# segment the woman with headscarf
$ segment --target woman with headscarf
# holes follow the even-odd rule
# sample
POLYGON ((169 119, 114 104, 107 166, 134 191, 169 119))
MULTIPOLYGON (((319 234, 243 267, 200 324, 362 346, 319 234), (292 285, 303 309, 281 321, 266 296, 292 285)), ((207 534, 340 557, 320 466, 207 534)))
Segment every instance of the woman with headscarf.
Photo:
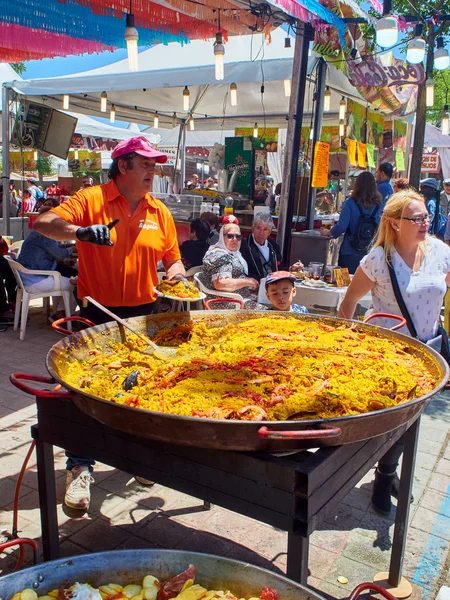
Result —
POLYGON ((220 291, 227 292, 237 292, 243 297, 247 308, 250 308, 247 302, 256 303, 256 295, 259 285, 257 280, 248 276, 248 266, 240 251, 241 240, 242 238, 239 226, 236 222, 225 224, 221 229, 218 243, 210 247, 203 259, 203 268, 204 280, 206 287, 220 291))

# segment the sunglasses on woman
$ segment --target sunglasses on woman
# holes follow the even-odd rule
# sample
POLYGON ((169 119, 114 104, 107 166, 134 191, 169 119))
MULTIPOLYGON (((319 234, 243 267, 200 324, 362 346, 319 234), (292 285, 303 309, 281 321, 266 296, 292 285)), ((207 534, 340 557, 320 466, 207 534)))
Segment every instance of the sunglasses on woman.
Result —
POLYGON ((242 239, 242 235, 241 234, 237 234, 227 233, 226 236, 228 240, 232 240, 234 239, 238 241, 239 241, 242 239))

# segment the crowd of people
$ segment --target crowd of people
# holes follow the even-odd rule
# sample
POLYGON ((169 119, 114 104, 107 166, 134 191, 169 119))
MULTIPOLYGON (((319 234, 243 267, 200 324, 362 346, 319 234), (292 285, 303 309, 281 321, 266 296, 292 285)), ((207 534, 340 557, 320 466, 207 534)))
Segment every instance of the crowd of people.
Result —
MULTIPOLYGON (((275 224, 269 214, 256 213, 249 238, 244 239, 237 219, 233 215, 225 217, 221 229, 217 215, 205 212, 190 223, 190 238, 179 247, 173 217, 165 205, 150 195, 156 165, 166 163, 167 156, 153 148, 145 138, 138 137, 119 143, 113 151, 108 183, 96 186, 90 182, 63 204, 51 199, 43 200, 34 228, 23 244, 18 260, 24 267, 51 271, 69 266, 60 263, 72 259, 72 247, 62 247, 60 243, 77 242, 78 268, 76 279, 61 271, 66 289, 73 289, 76 283, 78 299, 90 296, 123 318, 150 314, 157 310, 155 287, 158 282, 158 265, 162 263, 169 285, 186 277, 186 269, 201 267, 205 285, 210 291, 240 293, 246 308, 260 308, 257 295, 263 279, 266 295, 274 310, 305 312, 304 307, 294 304, 296 290, 294 277, 282 260, 279 245, 270 238, 275 224)), ((404 326, 403 332, 426 342, 436 335, 444 295, 450 282, 450 248, 438 237, 445 238, 450 204, 450 180, 446 180, 440 198, 436 194, 438 186, 436 180, 429 178, 421 182, 420 194, 410 188, 405 180, 395 181, 396 193, 391 185, 392 166, 387 163, 379 167, 375 177, 368 172, 359 174, 351 195, 344 203, 338 223, 327 233, 333 237, 344 236, 339 261, 355 274, 340 308, 339 316, 352 319, 357 304, 363 295, 371 291, 374 311, 402 315, 402 310, 392 284, 395 277, 415 330, 404 326), (374 221, 375 241, 364 247, 360 224, 363 218, 374 221), (446 228, 438 223, 442 213, 446 228)), ((67 474, 65 502, 69 507, 86 510, 89 506, 94 460, 67 453, 67 474)), ((395 471, 402 448, 401 443, 379 462, 374 490, 374 503, 380 510, 389 511, 391 495, 396 491, 395 471)), ((6 260, 0 256, 0 310, 11 311, 15 301, 15 283, 6 260)), ((80 304, 80 315, 97 324, 110 320, 97 306, 80 304)), ((51 277, 31 276, 25 283, 37 290, 48 289, 51 277)), ((0 255, 9 250, 0 239, 0 255)), ((301 263, 296 263, 290 270, 301 270, 301 263)), ((31 201, 36 200, 30 188, 31 201)))

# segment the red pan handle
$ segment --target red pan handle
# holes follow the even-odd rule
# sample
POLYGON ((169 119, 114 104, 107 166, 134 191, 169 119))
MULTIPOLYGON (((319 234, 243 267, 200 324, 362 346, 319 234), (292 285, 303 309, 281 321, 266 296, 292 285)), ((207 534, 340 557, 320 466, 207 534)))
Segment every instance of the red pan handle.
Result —
POLYGON ((396 598, 389 592, 378 585, 373 583, 362 583, 353 590, 347 600, 356 600, 361 594, 367 590, 369 590, 381 595, 388 600, 396 600, 396 598))
POLYGON ((227 298, 216 298, 212 299, 209 299, 204 301, 204 305, 207 310, 214 310, 211 307, 212 304, 219 303, 229 302, 238 304, 240 308, 240 309, 244 309, 244 304, 241 300, 237 299, 227 298))
POLYGON ((27 545, 31 547, 33 551, 33 560, 34 564, 39 564, 39 545, 35 540, 27 538, 16 538, 18 539, 13 539, 3 543, 0 543, 0 553, 3 553, 5 549, 15 546, 23 546, 27 545))
POLYGON ((318 429, 299 430, 295 431, 271 430, 264 426, 258 430, 258 436, 263 439, 282 439, 303 440, 331 438, 340 436, 342 432, 340 428, 325 427, 318 429))
POLYGON ((60 326, 65 323, 75 321, 83 323, 90 327, 96 326, 95 324, 89 320, 82 317, 76 316, 70 316, 72 317, 67 317, 57 320, 52 323, 52 328, 57 332, 63 335, 70 335, 74 332, 60 326))
POLYGON ((386 313, 373 313, 364 319, 364 323, 367 323, 374 318, 388 318, 400 321, 400 323, 394 327, 390 328, 390 330, 395 331, 401 328, 406 325, 406 319, 403 317, 397 315, 386 313))
POLYGON ((72 398, 71 394, 65 390, 61 390, 59 385, 58 389, 50 390, 43 390, 26 385, 22 380, 44 383, 55 383, 54 379, 50 377, 23 373, 14 373, 10 375, 10 380, 13 385, 22 391, 39 398, 72 398))

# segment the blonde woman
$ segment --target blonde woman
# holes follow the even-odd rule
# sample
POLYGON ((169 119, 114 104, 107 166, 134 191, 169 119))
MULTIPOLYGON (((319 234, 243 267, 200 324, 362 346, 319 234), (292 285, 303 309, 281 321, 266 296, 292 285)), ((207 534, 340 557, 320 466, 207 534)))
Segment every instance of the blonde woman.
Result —
MULTIPOLYGON (((411 190, 402 190, 391 196, 385 205, 376 240, 371 251, 362 260, 348 289, 339 311, 339 316, 352 319, 357 304, 362 297, 370 291, 372 295, 372 312, 379 312, 401 315, 401 311, 396 300, 391 282, 387 261, 389 256, 397 279, 400 291, 420 340, 425 342, 435 337, 440 323, 440 313, 447 288, 450 283, 450 248, 441 241, 428 234, 430 219, 423 196, 411 190)), ((380 461, 377 468, 372 498, 373 505, 382 513, 389 513, 392 506, 390 497, 398 495, 398 480, 396 470, 403 447, 403 443, 396 443, 380 461)), ((409 329, 405 326, 400 332, 410 335, 409 329)), ((392 325, 384 320, 379 325, 388 327, 392 325)))

